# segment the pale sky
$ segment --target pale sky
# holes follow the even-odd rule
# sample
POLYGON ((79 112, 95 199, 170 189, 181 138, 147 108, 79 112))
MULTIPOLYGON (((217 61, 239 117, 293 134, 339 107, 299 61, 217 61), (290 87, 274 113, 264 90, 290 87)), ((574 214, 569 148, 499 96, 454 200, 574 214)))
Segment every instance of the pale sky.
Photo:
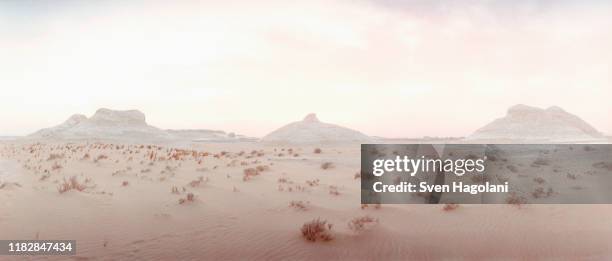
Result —
POLYGON ((612 5, 602 1, 342 1, 329 0, 285 1, 20 1, 0 1, 0 135, 26 135, 39 129, 59 124, 76 112, 90 116, 100 107, 115 109, 137 109, 146 113, 148 123, 160 128, 217 129, 253 136, 262 136, 290 122, 300 120, 308 113, 316 112, 321 120, 359 130, 366 134, 387 137, 465 136, 494 119, 504 115, 508 107, 519 103, 540 107, 559 106, 585 120, 604 133, 612 134, 612 5))

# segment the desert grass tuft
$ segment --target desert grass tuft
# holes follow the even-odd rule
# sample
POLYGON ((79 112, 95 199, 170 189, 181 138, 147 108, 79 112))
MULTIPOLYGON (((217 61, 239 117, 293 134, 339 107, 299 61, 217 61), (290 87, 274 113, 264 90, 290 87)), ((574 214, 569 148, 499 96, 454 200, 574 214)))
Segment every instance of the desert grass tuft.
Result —
POLYGON ((307 240, 313 242, 320 240, 321 241, 331 241, 334 237, 332 231, 332 224, 328 224, 327 221, 318 218, 304 224, 301 228, 301 232, 303 237, 307 240))

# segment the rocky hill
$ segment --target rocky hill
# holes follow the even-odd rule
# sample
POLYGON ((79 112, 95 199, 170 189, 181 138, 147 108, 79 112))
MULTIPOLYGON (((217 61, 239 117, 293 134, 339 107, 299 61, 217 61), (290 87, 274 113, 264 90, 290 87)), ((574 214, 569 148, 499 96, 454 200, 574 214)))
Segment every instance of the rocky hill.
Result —
POLYGON ((263 137, 261 141, 268 142, 306 143, 344 142, 368 142, 373 140, 372 138, 357 131, 336 125, 322 122, 317 118, 316 114, 309 114, 301 121, 291 123, 280 128, 263 137))
POLYGON ((577 116, 567 112, 560 108, 555 106, 544 109, 523 105, 516 105, 508 109, 506 116, 495 120, 492 122, 477 130, 466 139, 471 140, 514 140, 537 141, 557 141, 561 142, 578 141, 588 141, 592 140, 603 139, 603 135, 590 125, 577 116))

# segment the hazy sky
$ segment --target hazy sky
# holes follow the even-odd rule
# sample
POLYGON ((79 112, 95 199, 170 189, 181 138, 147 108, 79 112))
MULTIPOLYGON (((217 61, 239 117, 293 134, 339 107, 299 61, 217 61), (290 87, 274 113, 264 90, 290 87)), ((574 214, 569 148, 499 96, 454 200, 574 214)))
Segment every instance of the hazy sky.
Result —
POLYGON ((464 136, 494 119, 503 116, 508 107, 519 103, 542 107, 556 105, 579 116, 605 133, 612 134, 612 4, 601 1, 363 1, 282 1, 0 1, 0 135, 24 135, 62 122, 75 112, 92 116, 97 108, 138 109, 146 113, 149 124, 162 128, 196 128, 219 129, 259 137, 289 122, 299 120, 310 112, 316 112, 321 120, 356 129, 370 135, 393 137, 464 136))

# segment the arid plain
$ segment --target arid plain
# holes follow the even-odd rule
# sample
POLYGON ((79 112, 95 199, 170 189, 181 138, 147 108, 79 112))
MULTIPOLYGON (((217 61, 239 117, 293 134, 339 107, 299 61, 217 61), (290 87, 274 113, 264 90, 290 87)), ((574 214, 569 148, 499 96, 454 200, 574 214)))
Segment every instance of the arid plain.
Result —
MULTIPOLYGON (((612 256, 609 244, 612 240, 612 205, 360 205, 360 146, 356 144, 322 146, 270 144, 255 142, 167 144, 145 144, 96 141, 68 142, 53 142, 3 141, 0 146, 2 168, 0 174, 0 230, 4 239, 77 239, 77 260, 139 259, 144 260, 196 259, 236 260, 245 258, 262 260, 287 259, 338 259, 365 260, 388 259, 481 259, 500 258, 523 259, 549 258, 573 260, 578 259, 606 259, 612 256)), ((30 257, 30 259, 62 259, 58 257, 30 257)))

